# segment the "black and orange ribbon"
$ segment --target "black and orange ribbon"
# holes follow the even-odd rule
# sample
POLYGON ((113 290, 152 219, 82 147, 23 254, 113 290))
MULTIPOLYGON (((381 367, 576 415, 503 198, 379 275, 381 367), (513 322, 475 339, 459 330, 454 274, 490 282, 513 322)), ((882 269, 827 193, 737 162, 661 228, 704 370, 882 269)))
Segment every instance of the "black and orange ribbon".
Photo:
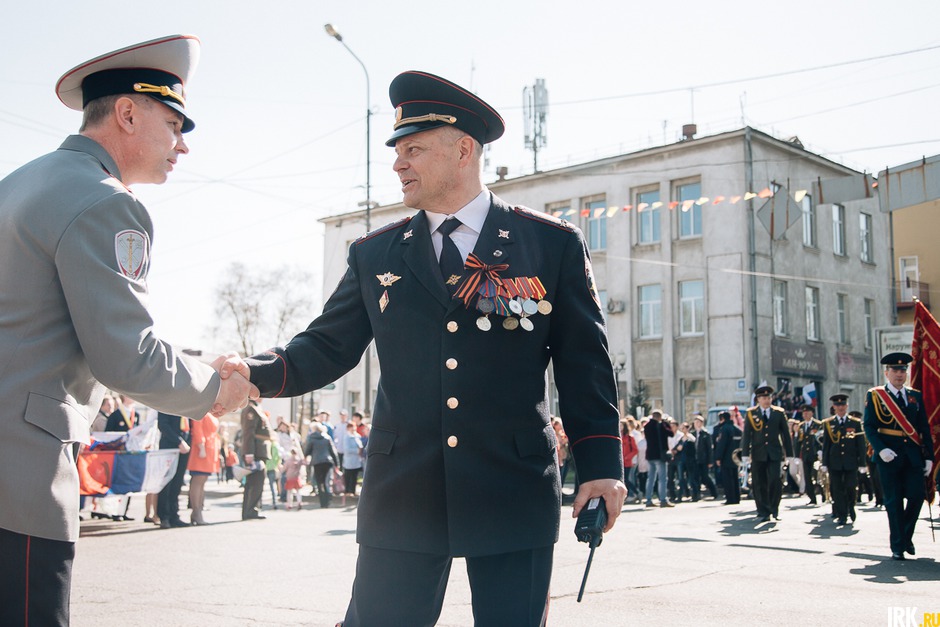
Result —
POLYGON ((466 307, 470 306, 473 296, 477 293, 481 283, 492 282, 498 290, 503 284, 503 280, 498 273, 508 269, 508 264, 487 265, 478 257, 470 252, 465 263, 465 268, 471 270, 471 274, 463 281, 455 294, 455 298, 462 300, 466 307))

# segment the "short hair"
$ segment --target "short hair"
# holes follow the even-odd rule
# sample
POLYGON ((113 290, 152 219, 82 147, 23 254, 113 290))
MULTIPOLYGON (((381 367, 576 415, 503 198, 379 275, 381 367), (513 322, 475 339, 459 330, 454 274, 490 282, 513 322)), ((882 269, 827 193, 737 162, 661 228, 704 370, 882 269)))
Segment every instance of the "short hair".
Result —
POLYGON ((94 99, 84 106, 83 111, 83 119, 79 132, 98 126, 106 120, 112 112, 118 99, 125 97, 132 99, 136 104, 149 107, 157 102, 153 99, 146 96, 135 94, 114 94, 94 99))
POLYGON ((659 410, 655 410, 651 413, 651 417, 657 417, 662 418, 663 415, 661 411, 659 410))

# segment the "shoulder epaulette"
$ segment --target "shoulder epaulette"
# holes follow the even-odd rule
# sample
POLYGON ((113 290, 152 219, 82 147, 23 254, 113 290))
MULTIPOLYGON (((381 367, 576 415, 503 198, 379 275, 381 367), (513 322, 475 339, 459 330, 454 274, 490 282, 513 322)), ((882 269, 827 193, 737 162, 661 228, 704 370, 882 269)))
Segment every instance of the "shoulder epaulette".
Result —
POLYGON ((849 419, 856 422, 860 424, 862 423, 862 419, 853 416, 849 416, 849 419))
POLYGON ((523 206, 514 206, 513 210, 516 214, 529 219, 570 232, 573 232, 576 227, 566 220, 555 217, 543 212, 539 212, 523 206))
POLYGON ((921 391, 917 389, 908 386, 904 386, 907 390, 915 392, 919 394, 921 393, 921 391))
POLYGON ((775 410, 780 411, 786 413, 786 410, 782 407, 774 405, 771 405, 771 410, 775 410))
POLYGON ((821 423, 826 423, 831 422, 835 417, 833 416, 831 416, 827 418, 821 420, 821 423))
POLYGON ((354 243, 359 244, 370 239, 401 226, 411 221, 413 216, 409 216, 399 220, 378 228, 358 238, 354 243))

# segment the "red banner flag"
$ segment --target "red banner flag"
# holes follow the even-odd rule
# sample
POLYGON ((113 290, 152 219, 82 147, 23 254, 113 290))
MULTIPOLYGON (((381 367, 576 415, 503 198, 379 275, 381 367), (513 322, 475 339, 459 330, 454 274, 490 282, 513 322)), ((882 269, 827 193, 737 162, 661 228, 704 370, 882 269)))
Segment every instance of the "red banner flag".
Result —
MULTIPOLYGON (((924 403, 933 444, 934 459, 940 462, 940 325, 921 301, 917 300, 915 304, 914 329, 912 348, 913 362, 911 372, 911 385, 922 392, 924 403)), ((927 484, 927 502, 932 502, 934 495, 939 464, 935 463, 927 484)))

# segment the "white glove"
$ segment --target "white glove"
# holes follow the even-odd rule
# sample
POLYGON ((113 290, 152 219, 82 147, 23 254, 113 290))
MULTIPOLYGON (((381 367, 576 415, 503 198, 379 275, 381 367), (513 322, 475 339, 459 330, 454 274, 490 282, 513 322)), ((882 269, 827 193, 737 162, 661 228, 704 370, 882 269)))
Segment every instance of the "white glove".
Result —
POLYGON ((750 456, 743 456, 742 459, 742 463, 745 465, 750 464, 750 460, 751 460, 750 456))
POLYGON ((861 475, 866 475, 868 474, 868 470, 866 466, 860 466, 858 469, 859 473, 863 474, 861 475))
POLYGON ((828 470, 826 466, 820 466, 819 471, 824 473, 828 472, 828 470))
POLYGON ((897 454, 892 450, 888 448, 883 448, 879 453, 880 458, 885 462, 889 463, 897 457, 897 454))
POLYGON ((933 466, 933 461, 929 460, 925 460, 925 470, 924 475, 928 477, 931 473, 933 466))
POLYGON ((820 460, 822 459, 822 451, 818 451, 817 454, 817 459, 820 460))

